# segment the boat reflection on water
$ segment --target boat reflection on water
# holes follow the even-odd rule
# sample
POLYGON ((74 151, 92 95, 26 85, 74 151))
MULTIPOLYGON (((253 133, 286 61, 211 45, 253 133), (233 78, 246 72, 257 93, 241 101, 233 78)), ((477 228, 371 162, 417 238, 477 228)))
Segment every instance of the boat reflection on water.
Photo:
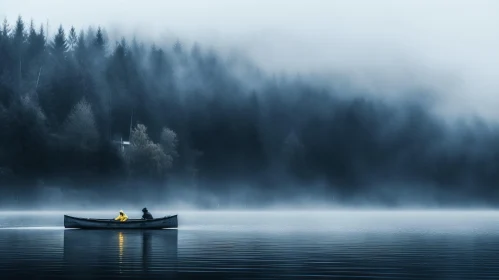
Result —
POLYGON ((177 270, 178 229, 156 230, 90 230, 68 229, 64 231, 64 261, 66 266, 71 269, 71 273, 75 275, 93 277, 127 273, 133 275, 150 275, 173 276, 177 270))

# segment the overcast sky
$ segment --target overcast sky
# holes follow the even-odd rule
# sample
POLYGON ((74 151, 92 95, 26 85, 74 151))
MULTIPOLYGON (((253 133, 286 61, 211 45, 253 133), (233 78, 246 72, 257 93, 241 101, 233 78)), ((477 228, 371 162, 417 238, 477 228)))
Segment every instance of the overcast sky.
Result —
POLYGON ((129 0, 0 0, 0 15, 13 23, 20 13, 26 20, 32 19, 38 24, 49 20, 51 28, 55 29, 61 23, 65 28, 74 25, 77 29, 91 25, 103 25, 109 32, 118 31, 122 34, 129 34, 140 31, 140 35, 149 37, 157 41, 173 41, 177 36, 190 42, 195 40, 207 45, 215 46, 221 50, 242 49, 259 65, 270 71, 330 72, 338 71, 352 75, 361 85, 386 91, 392 94, 407 86, 421 85, 435 87, 444 98, 439 106, 442 110, 456 112, 472 112, 499 119, 499 1, 421 0, 363 0, 301 0, 184 0, 180 1, 158 0, 133 1, 129 0))

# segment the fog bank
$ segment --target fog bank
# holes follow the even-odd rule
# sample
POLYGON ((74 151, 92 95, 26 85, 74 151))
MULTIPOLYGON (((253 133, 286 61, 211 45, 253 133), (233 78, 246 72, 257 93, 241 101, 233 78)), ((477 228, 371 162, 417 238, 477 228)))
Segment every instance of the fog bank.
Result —
POLYGON ((496 108, 499 103, 495 93, 499 90, 499 83, 495 77, 499 67, 499 35, 497 30, 499 5, 496 1, 398 1, 384 0, 375 2, 358 0, 352 1, 275 1, 247 0, 237 1, 219 0, 206 2, 197 0, 128 2, 119 0, 101 1, 63 1, 55 0, 39 1, 17 0, 0 2, 0 16, 13 20, 20 14, 39 22, 50 22, 50 33, 54 34, 59 23, 68 28, 72 25, 79 29, 99 25, 106 27, 113 38, 132 34, 158 42, 173 42, 178 38, 191 43, 195 41, 228 53, 232 51, 242 51, 261 67, 271 72, 337 74, 348 74, 358 87, 371 90, 377 94, 400 95, 402 89, 412 86, 424 86, 434 88, 443 98, 438 106, 438 110, 447 114, 472 113, 493 118, 498 116, 496 108))

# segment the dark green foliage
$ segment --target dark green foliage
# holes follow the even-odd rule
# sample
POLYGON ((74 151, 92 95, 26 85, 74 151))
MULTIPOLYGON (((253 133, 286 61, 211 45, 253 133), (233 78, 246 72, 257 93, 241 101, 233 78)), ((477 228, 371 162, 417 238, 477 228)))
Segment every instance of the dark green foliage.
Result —
POLYGON ((227 62, 212 50, 206 50, 197 44, 190 50, 178 40, 170 46, 145 46, 134 39, 128 42, 124 39, 114 45, 107 42, 104 29, 77 32, 72 26, 67 36, 62 26, 52 38, 46 38, 42 27, 37 33, 32 22, 28 31, 20 16, 12 28, 4 21, 0 34, 0 183, 6 175, 32 185, 38 180, 50 181, 62 178, 75 184, 107 179, 120 181, 145 179, 160 184, 170 177, 181 178, 195 186, 213 190, 224 190, 231 182, 242 181, 264 191, 298 179, 304 189, 311 182, 322 181, 329 186, 353 192, 358 188, 378 182, 389 182, 409 180, 446 187, 474 184, 478 189, 485 190, 499 180, 497 130, 485 134, 484 130, 448 127, 440 123, 421 106, 410 104, 397 107, 361 98, 337 98, 334 93, 298 79, 267 78, 257 70, 243 72, 246 66, 227 62), (131 138, 144 140, 122 150, 119 141, 131 138))
POLYGON ((70 50, 74 50, 76 46, 78 40, 78 36, 77 36, 75 28, 72 26, 69 33, 68 38, 68 45, 70 49, 70 50))
POLYGON ((63 59, 65 55, 68 50, 68 45, 63 27, 62 28, 62 24, 58 29, 57 33, 54 38, 51 47, 51 51, 52 55, 58 58, 63 59))

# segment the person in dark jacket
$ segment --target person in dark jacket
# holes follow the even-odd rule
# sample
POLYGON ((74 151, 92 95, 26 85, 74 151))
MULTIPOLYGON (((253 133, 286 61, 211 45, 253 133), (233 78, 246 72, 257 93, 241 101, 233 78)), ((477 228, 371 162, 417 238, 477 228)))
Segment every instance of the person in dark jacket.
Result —
POLYGON ((149 212, 147 208, 143 208, 142 210, 143 214, 142 219, 147 219, 145 220, 152 219, 153 219, 153 217, 150 212, 149 212))

